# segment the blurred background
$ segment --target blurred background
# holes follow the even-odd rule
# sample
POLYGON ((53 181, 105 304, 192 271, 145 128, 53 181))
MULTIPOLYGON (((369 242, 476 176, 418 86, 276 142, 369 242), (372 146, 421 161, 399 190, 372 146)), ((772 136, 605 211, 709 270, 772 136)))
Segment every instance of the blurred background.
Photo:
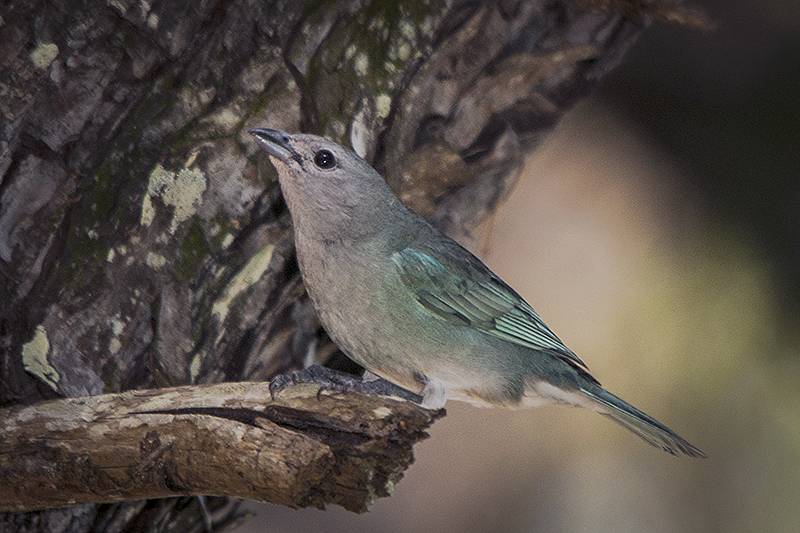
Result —
POLYGON ((795 0, 697 1, 719 28, 709 35, 659 22, 649 30, 620 68, 592 97, 574 109, 530 160, 514 193, 478 236, 488 265, 527 299, 562 340, 582 358, 605 387, 666 424, 709 455, 707 461, 670 457, 594 413, 559 407, 523 411, 485 410, 450 401, 447 416, 433 425, 429 439, 415 448, 416 460, 391 497, 379 500, 370 513, 358 517, 339 508, 297 511, 250 502, 248 506, 257 516, 237 532, 379 531, 484 532, 764 532, 797 531, 800 521, 800 178, 800 3, 795 0))

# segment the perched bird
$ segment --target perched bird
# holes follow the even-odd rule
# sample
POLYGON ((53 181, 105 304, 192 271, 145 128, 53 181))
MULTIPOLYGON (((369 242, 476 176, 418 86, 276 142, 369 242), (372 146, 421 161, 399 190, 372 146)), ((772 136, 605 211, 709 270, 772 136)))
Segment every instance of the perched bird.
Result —
MULTIPOLYGON (((703 453, 657 421, 603 389, 588 372, 585 364, 551 331, 528 303, 472 254, 402 204, 381 176, 354 152, 321 137, 258 128, 250 131, 277 169, 284 198, 292 215, 298 263, 309 295, 328 334, 349 357, 367 370, 365 389, 379 377, 405 389, 425 407, 440 408, 448 398, 474 403, 511 407, 534 406, 552 402, 585 408, 607 416, 653 445, 670 453, 705 458, 703 453)), ((275 382, 278 389, 287 383, 286 378, 275 382)), ((312 380, 325 373, 317 367, 312 380)))

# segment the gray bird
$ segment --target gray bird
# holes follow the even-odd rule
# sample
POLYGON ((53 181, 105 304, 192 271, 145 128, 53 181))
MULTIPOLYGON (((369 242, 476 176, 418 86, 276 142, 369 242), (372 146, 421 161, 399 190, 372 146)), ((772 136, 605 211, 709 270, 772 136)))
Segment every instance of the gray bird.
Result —
MULTIPOLYGON (((250 131, 277 169, 284 198, 292 215, 298 263, 309 295, 328 334, 351 359, 366 369, 365 388, 379 377, 407 390, 427 408, 440 408, 448 398, 479 404, 512 407, 535 406, 552 402, 590 409, 612 419, 653 445, 675 455, 706 457, 703 453, 657 421, 603 389, 588 372, 585 364, 549 329, 530 305, 477 258, 402 204, 381 176, 354 152, 321 137, 258 128, 250 131)), ((277 389, 293 380, 276 380, 277 389)), ((318 368, 310 373, 318 377, 325 373, 318 368)))

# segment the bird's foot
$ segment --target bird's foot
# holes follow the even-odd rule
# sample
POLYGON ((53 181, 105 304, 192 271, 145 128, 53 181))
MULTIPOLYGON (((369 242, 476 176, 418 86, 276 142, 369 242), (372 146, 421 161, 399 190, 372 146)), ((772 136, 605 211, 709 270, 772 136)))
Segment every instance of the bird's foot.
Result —
POLYGON ((287 375, 279 375, 271 379, 269 387, 273 400, 276 394, 288 386, 295 384, 316 384, 321 385, 318 394, 324 391, 343 392, 357 391, 363 393, 397 397, 421 404, 423 397, 379 377, 371 380, 365 380, 353 375, 331 369, 318 365, 314 365, 305 369, 293 372, 287 375))

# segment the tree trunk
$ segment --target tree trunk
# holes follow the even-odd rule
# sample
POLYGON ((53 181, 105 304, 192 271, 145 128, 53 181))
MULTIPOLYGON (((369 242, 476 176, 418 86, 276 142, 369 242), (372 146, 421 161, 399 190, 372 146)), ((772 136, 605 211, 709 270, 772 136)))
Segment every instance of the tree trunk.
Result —
MULTIPOLYGON (((7 406, 133 390, 234 381, 260 381, 312 361, 325 361, 336 349, 324 335, 306 298, 294 259, 289 213, 283 205, 275 171, 246 132, 256 126, 320 134, 351 146, 374 165, 408 204, 462 242, 509 191, 526 155, 552 129, 561 114, 612 70, 649 21, 639 2, 499 1, 322 2, 229 0, 138 2, 132 0, 7 2, 0 10, 0 347, 0 405, 7 406)), ((85 505, 28 515, 6 515, 2 524, 23 531, 122 531, 147 524, 157 530, 189 531, 199 519, 191 499, 85 505)), ((214 498, 219 524, 232 520, 236 507, 214 498)))

